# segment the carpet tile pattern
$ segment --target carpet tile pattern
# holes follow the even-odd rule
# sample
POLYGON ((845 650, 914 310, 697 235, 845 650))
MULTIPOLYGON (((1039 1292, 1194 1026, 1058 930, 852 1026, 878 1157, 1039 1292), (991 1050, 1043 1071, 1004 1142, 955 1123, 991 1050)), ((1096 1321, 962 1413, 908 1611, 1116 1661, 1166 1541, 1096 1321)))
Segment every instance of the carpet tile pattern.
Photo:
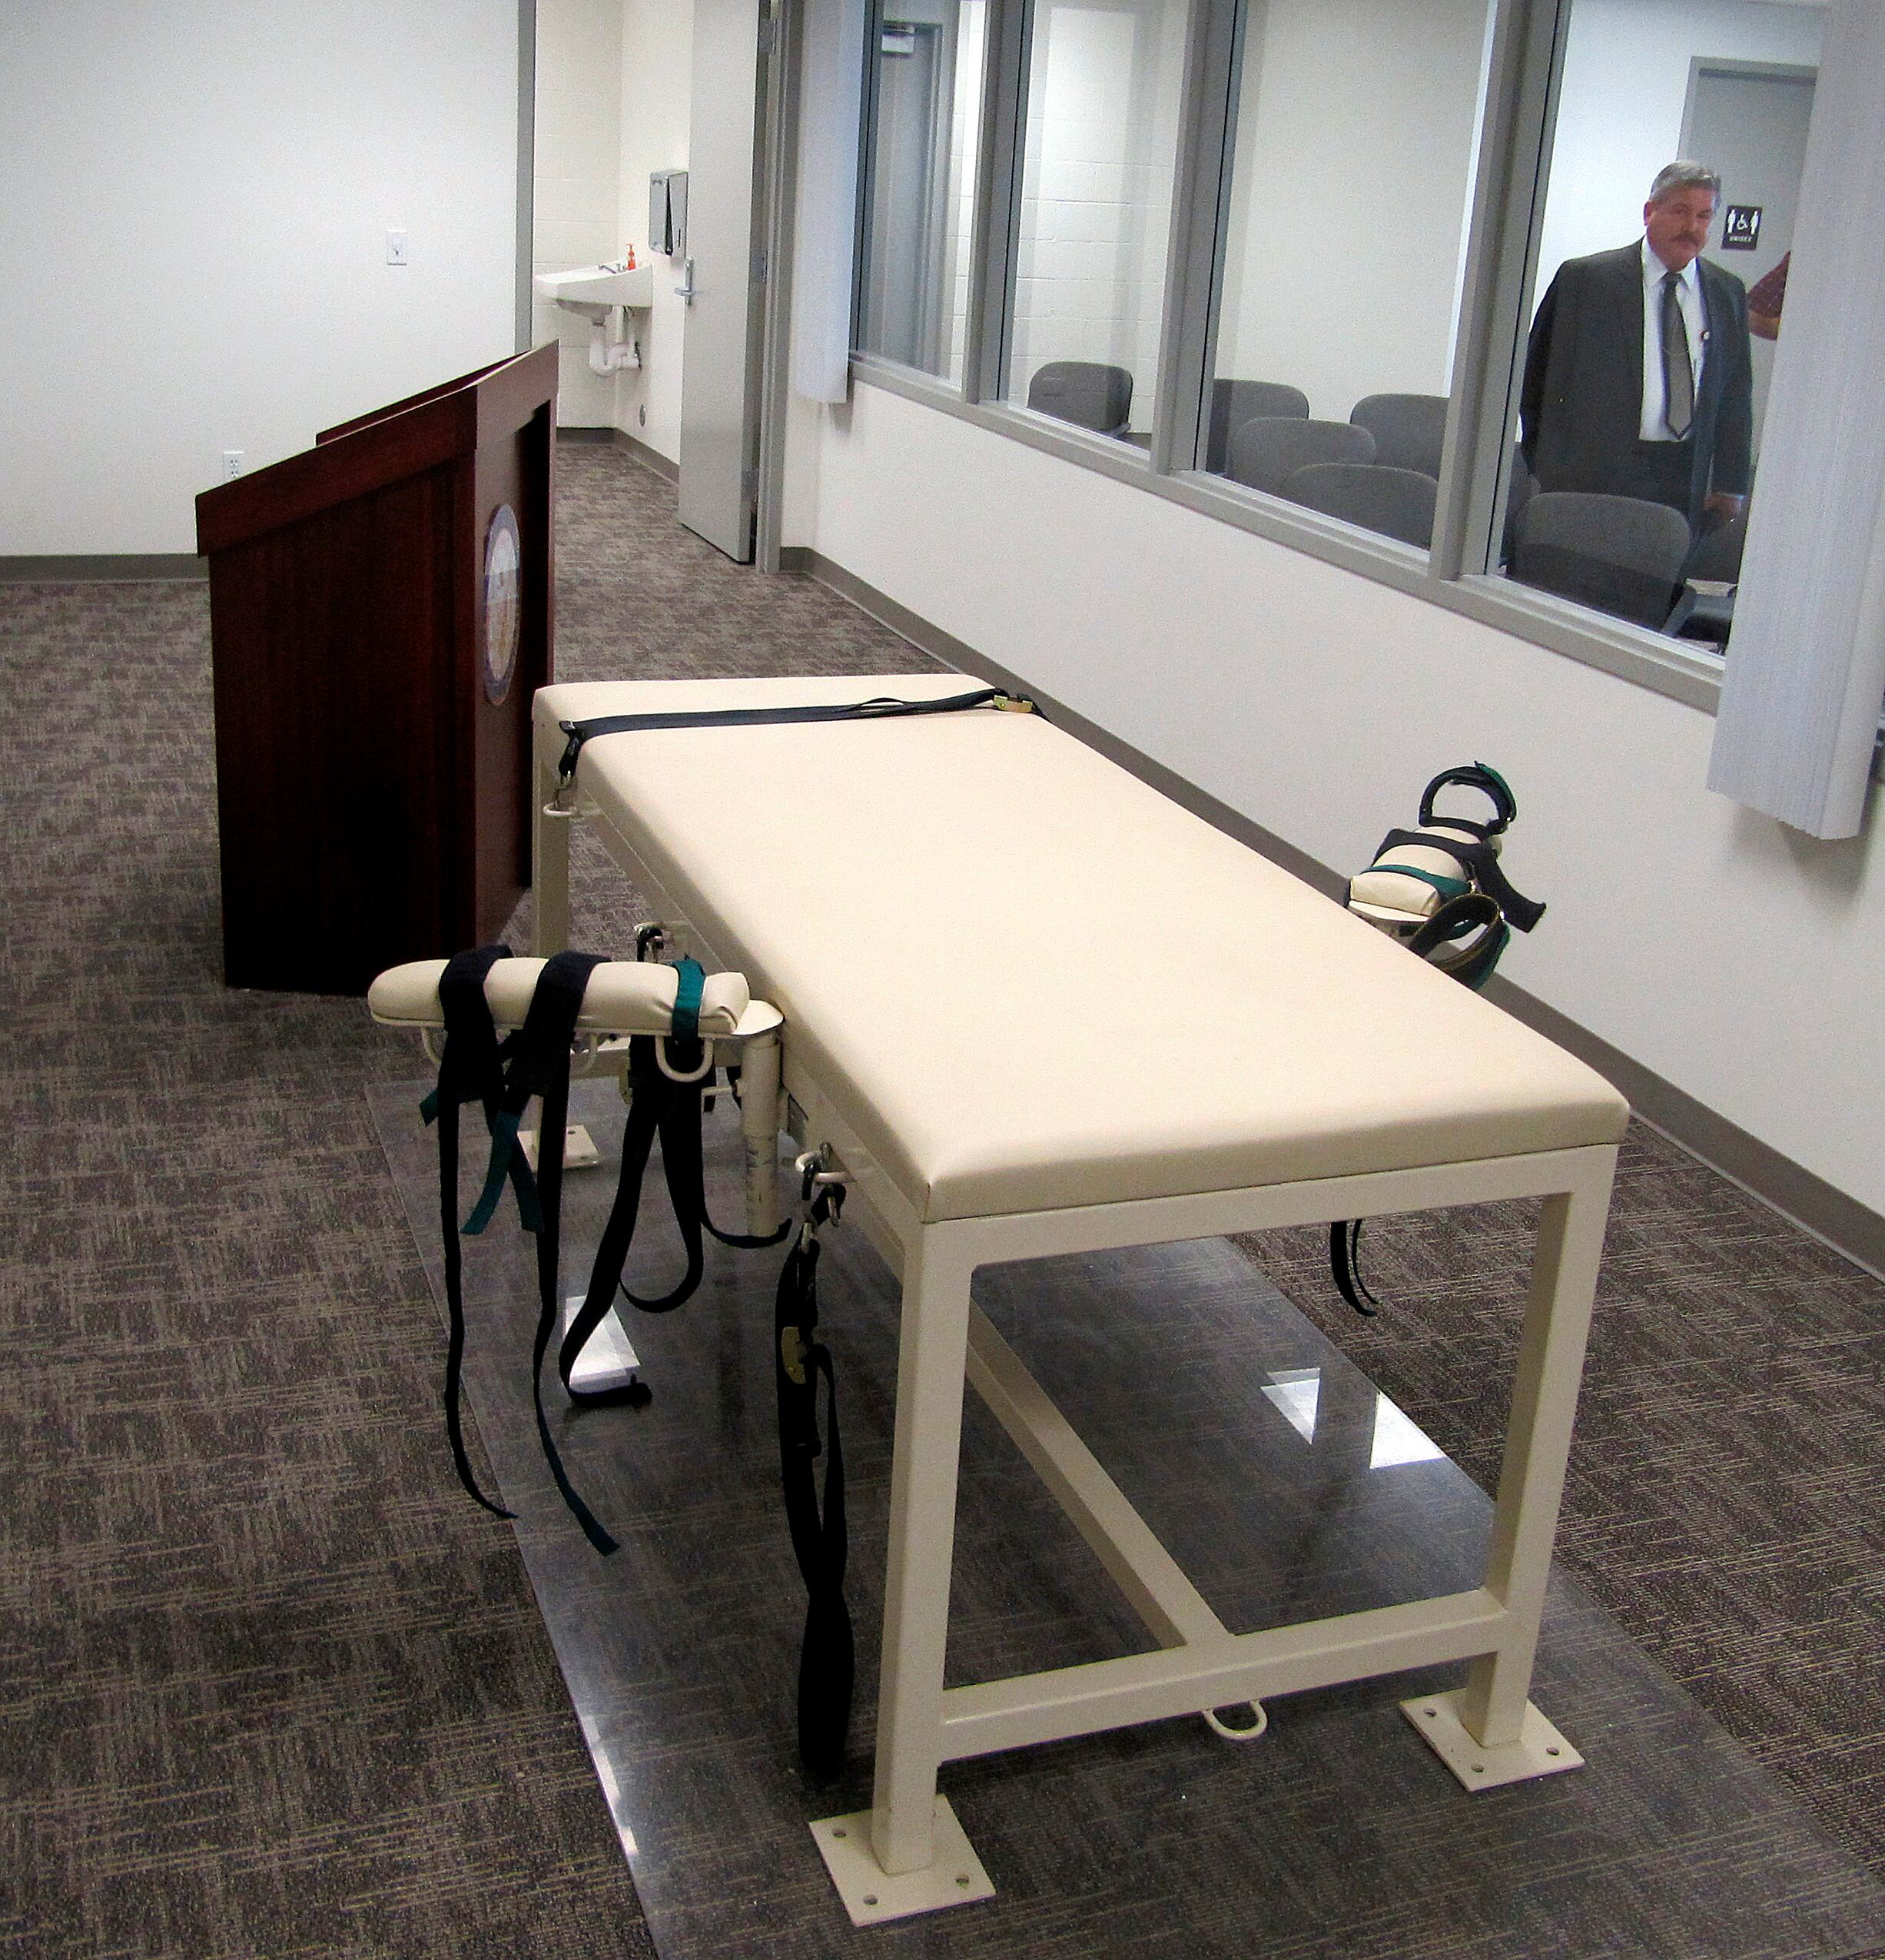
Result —
MULTIPOLYGON (((363 1091, 410 1076, 414 1058, 349 1001, 228 992, 221 985, 207 596, 200 586, 154 583, 0 586, 0 762, 8 895, 0 1114, 12 1138, 0 1185, 0 1949, 75 1959, 647 1955, 652 1951, 612 1822, 516 1550, 460 1497, 436 1433, 440 1327, 419 1257, 367 1119, 363 1091)), ((1879 1348, 1885 1290, 1646 1132, 1633 1138, 1621 1185, 1565 1541, 1568 1570, 1859 1859, 1882 1865, 1879 1348)), ((616 452, 569 443, 560 459, 558 670, 563 679, 908 668, 921 656, 821 588, 738 570, 675 526, 672 490, 616 452)), ((1370 1231, 1368 1255, 1391 1311, 1362 1329, 1338 1324, 1311 1244, 1266 1241, 1264 1269, 1465 1466, 1487 1474, 1485 1368, 1505 1354, 1502 1288, 1523 1234, 1500 1218, 1370 1231)), ((620 895, 587 859, 578 942, 612 945, 620 895)))

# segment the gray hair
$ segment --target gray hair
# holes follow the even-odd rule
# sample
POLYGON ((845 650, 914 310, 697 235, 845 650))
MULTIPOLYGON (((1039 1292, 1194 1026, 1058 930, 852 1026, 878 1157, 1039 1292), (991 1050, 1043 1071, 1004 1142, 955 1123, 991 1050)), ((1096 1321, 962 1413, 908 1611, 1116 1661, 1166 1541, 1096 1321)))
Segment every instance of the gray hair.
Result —
POLYGON ((1664 166, 1657 174, 1650 190, 1648 202, 1654 204, 1680 188, 1704 188, 1718 199, 1722 188, 1720 175, 1697 161, 1679 159, 1664 166))

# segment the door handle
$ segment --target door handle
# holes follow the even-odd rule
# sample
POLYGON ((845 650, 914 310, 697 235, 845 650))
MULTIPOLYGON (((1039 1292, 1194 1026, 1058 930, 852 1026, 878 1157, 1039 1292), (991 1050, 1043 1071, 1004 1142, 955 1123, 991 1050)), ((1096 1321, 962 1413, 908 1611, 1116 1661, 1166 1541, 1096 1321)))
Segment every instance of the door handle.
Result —
POLYGON ((685 302, 690 304, 695 294, 694 277, 694 260, 690 256, 683 260, 683 283, 673 289, 676 295, 682 298, 685 302))

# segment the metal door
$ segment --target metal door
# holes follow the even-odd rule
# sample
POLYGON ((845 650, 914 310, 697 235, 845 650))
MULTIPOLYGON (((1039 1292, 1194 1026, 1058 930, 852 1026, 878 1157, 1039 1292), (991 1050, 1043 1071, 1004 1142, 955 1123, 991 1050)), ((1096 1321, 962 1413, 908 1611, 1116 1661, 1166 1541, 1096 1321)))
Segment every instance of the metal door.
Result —
POLYGON ((762 245, 763 142, 762 0, 695 0, 694 26, 687 230, 681 291, 685 299, 678 510, 681 522, 740 563, 752 560, 757 486, 758 384, 764 267, 762 245))
MULTIPOLYGON (((1694 58, 1683 125, 1682 154, 1704 162, 1722 178, 1721 207, 1707 257, 1751 287, 1776 265, 1790 246, 1816 78, 1811 68, 1694 58), (1757 243, 1753 250, 1729 249, 1723 232, 1730 207, 1759 210, 1757 243)), ((1755 440, 1758 443, 1774 353, 1771 345, 1757 338, 1752 341, 1755 440)))

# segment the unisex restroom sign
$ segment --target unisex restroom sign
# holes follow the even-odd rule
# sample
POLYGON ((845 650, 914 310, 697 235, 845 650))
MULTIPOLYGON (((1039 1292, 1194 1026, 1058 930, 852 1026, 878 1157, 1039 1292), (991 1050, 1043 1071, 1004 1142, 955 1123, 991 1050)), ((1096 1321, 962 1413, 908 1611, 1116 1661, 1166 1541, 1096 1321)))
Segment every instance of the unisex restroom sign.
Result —
POLYGON ((1750 205, 1728 205, 1724 212, 1721 242, 1724 251, 1753 251, 1757 248, 1763 207, 1750 205))

